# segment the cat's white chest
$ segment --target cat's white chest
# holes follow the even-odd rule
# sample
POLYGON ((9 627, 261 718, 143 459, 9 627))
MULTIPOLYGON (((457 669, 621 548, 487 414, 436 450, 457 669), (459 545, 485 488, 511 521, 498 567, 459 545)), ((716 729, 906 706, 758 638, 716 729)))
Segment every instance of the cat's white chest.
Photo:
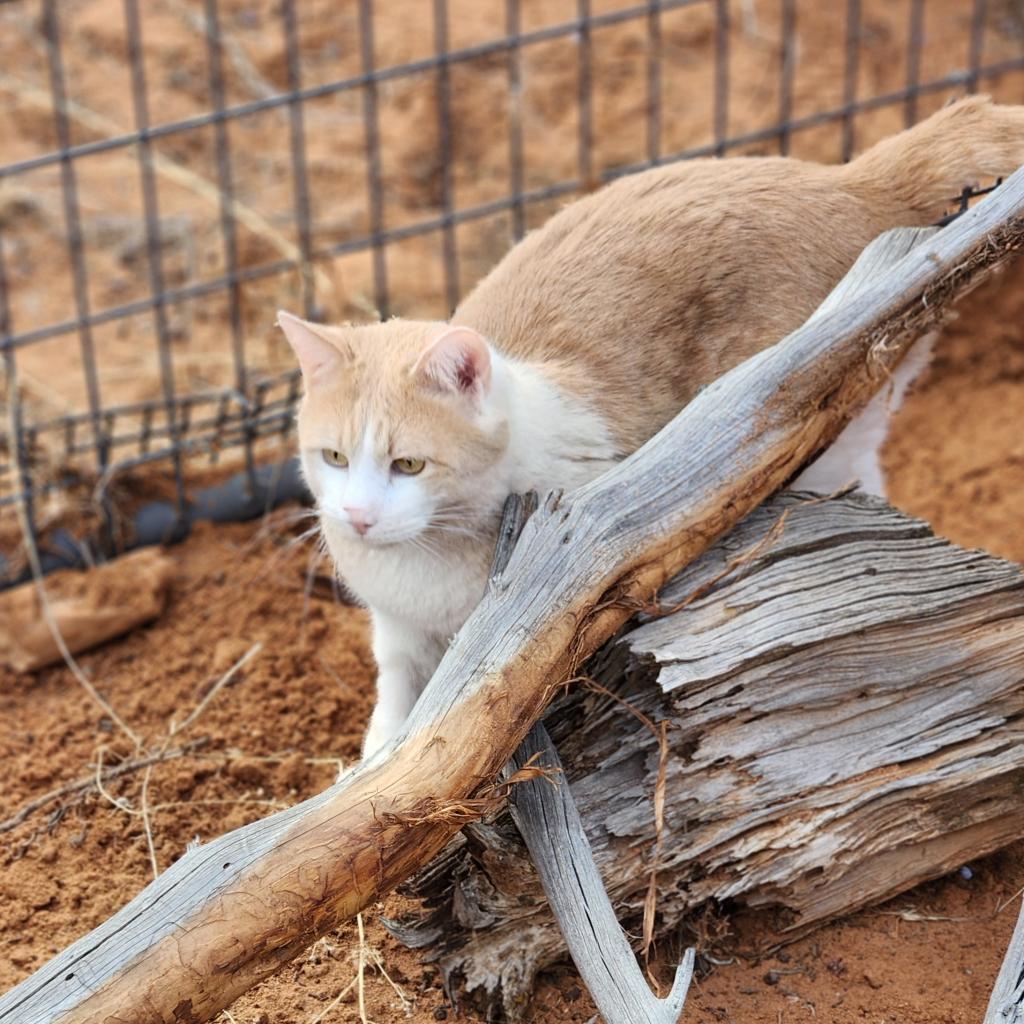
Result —
POLYGON ((464 552, 450 552, 444 557, 420 550, 409 544, 381 547, 352 542, 325 523, 325 534, 339 575, 356 596, 372 610, 386 614, 389 618, 407 623, 412 630, 447 639, 455 634, 481 597, 486 583, 486 563, 468 543, 464 552))

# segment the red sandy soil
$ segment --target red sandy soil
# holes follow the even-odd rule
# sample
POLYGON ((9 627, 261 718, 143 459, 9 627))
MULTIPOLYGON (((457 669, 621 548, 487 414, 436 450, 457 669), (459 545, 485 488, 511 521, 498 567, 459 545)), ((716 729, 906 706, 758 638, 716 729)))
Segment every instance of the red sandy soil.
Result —
MULTIPOLYGON (((115 709, 152 749, 204 698, 213 682, 255 643, 263 648, 172 745, 204 740, 203 747, 152 769, 147 797, 157 865, 167 867, 194 836, 207 839, 316 792, 332 780, 339 766, 355 759, 371 701, 373 672, 363 611, 337 604, 322 580, 305 596, 307 568, 318 556, 295 538, 308 523, 286 509, 262 523, 202 529, 172 553, 179 565, 167 609, 157 622, 79 659, 115 709)), ((940 1023, 978 1021, 1012 928, 1017 906, 1012 898, 1024 882, 1024 843, 971 866, 972 878, 953 875, 820 930, 768 960, 717 965, 694 989, 686 1020, 777 1024, 781 1021, 940 1023)), ((962 302, 959 319, 942 336, 934 369, 901 413, 887 457, 898 502, 955 540, 1024 561, 1019 512, 1024 494, 1024 261, 962 302)), ((108 784, 106 796, 65 797, 40 808, 0 837, 0 987, 10 986, 114 911, 150 880, 151 868, 141 814, 144 771, 136 771, 108 784)), ((132 747, 60 667, 29 676, 0 675, 0 756, 5 767, 0 796, 0 818, 7 819, 33 799, 130 754, 132 747)), ((311 1024, 354 979, 359 948, 355 925, 348 925, 231 1008, 238 1023, 311 1024)), ((376 1022, 432 1021, 448 1010, 436 973, 388 937, 376 918, 402 901, 395 897, 367 914, 366 939, 372 964, 365 981, 366 1014, 376 1022), (411 1003, 407 1009, 383 969, 411 1003)), ((538 1022, 587 1021, 594 1010, 570 967, 543 976, 531 1015, 538 1022)), ((354 988, 322 1018, 327 1023, 359 1020, 354 988)), ((757 942, 751 924, 725 921, 740 947, 757 942)))

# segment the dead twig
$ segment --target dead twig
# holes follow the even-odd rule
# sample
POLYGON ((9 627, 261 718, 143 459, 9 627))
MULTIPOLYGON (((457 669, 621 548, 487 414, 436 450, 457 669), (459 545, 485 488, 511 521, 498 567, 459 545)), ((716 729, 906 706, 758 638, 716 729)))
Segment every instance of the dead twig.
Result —
POLYGON ((657 877, 663 845, 665 825, 664 816, 665 797, 669 751, 666 720, 657 724, 648 716, 606 687, 589 677, 579 679, 586 688, 607 697, 627 710, 651 732, 658 744, 659 758, 653 801, 655 824, 655 843, 652 857, 650 878, 644 903, 642 952, 647 961, 653 941, 657 901, 657 877))
POLYGON ((101 744, 97 750, 96 759, 95 784, 98 794, 109 802, 115 809, 130 813, 132 809, 129 801, 125 798, 115 796, 107 791, 103 783, 103 759, 106 746, 101 744))
POLYGON ((1010 905, 1016 902, 1024 893, 1024 887, 1020 888, 1012 896, 998 904, 992 916, 994 917, 1000 914, 1010 905))
POLYGON ((262 651, 262 643, 256 643, 231 666, 209 689, 201 700, 179 726, 172 725, 170 729, 168 739, 172 739, 186 730, 199 718, 222 688, 229 684, 243 667, 262 651))
POLYGON ((206 736, 175 748, 158 752, 126 761, 83 777, 56 788, 24 804, 14 815, 0 822, 0 833, 11 831, 28 819, 33 813, 62 798, 87 793, 93 790, 98 790, 97 773, 100 777, 100 785, 156 763, 186 756, 200 749, 210 741, 206 736))
POLYGON ((145 768, 140 796, 140 813, 147 846, 147 851, 154 880, 159 874, 159 868, 156 854, 148 800, 148 792, 153 766, 149 765, 145 768))
POLYGON ((356 915, 358 935, 358 952, 357 985, 359 1015, 361 1024, 369 1024, 366 1012, 365 999, 365 969, 367 961, 366 954, 366 943, 363 918, 361 913, 356 915))
MULTIPOLYGON (((262 650, 262 644, 256 643, 224 673, 215 682, 181 723, 171 722, 162 749, 166 749, 175 738, 190 727, 203 713, 215 697, 237 674, 240 670, 262 650)), ((153 765, 146 766, 140 794, 140 812, 150 863, 154 878, 159 876, 159 867, 155 848, 148 794, 153 765)))
MULTIPOLYGON (((234 68, 239 78, 254 97, 262 99, 268 98, 276 94, 277 90, 259 71, 235 36, 222 25, 219 29, 219 45, 234 68)), ((210 26, 205 18, 200 12, 191 9, 179 0, 173 0, 171 6, 190 29, 205 38, 210 35, 210 26)), ((282 108, 278 108, 277 114, 283 121, 287 116, 287 112, 282 108)))
POLYGON ((352 990, 355 986, 357 982, 358 974, 340 991, 334 999, 311 1019, 307 1024, 320 1024, 342 1001, 352 990))
MULTIPOLYGON (((140 738, 102 695, 81 668, 69 649, 61 633, 50 603, 44 580, 37 543, 30 522, 25 489, 20 487, 16 510, 26 555, 33 582, 37 592, 41 614, 63 660, 75 679, 93 701, 127 737, 137 751, 141 749, 142 743, 140 738)), ((18 427, 15 411, 18 406, 17 384, 13 373, 8 373, 7 418, 8 437, 14 438, 18 436, 18 427)))

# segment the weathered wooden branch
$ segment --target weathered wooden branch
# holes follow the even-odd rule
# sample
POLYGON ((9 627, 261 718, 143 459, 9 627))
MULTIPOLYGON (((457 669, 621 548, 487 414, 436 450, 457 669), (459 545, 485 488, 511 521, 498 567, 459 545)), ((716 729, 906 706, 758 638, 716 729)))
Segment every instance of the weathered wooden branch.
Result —
MULTIPOLYGON (((955 868, 1024 835, 1024 810, 1018 798, 1024 772, 1024 579, 1020 567, 941 541, 926 525, 856 492, 827 502, 787 493, 760 507, 666 587, 660 601, 684 608, 647 621, 607 644, 587 668, 619 701, 598 692, 576 691, 547 716, 546 725, 558 739, 590 847, 622 921, 638 937, 650 873, 657 869, 658 929, 663 935, 718 902, 772 910, 774 942, 955 868), (668 727, 669 758, 664 787, 664 838, 657 862, 653 802, 660 762, 659 739, 619 702, 668 727)), ((469 828, 412 889, 430 908, 418 919, 392 925, 399 936, 439 960, 450 985, 489 1002, 499 998, 513 1017, 522 1007, 537 969, 564 958, 566 949, 541 891, 507 812, 469 828)))
POLYGON ((1024 1018, 1024 903, 1021 908, 1011 940, 992 993, 983 1024, 1019 1024, 1024 1018))
POLYGON ((1021 170, 992 195, 894 265, 867 289, 725 375, 701 393, 672 423, 630 458, 570 496, 548 498, 527 524, 505 573, 494 583, 447 653, 398 740, 309 801, 188 853, 110 920, 66 950, 0 1000, 2 1024, 207 1021, 247 989, 283 965, 315 939, 385 893, 433 857, 462 826, 490 806, 487 791, 566 678, 668 580, 780 485, 837 434, 851 413, 878 388, 912 339, 933 324, 951 298, 1020 243, 1024 230, 1024 174, 1021 170))
MULTIPOLYGON (((562 936, 605 1024, 676 1024, 683 1009, 694 968, 694 949, 689 949, 678 967, 671 991, 664 999, 653 996, 618 921, 593 858, 578 811, 564 780, 539 777, 517 784, 509 794, 510 813, 524 839, 562 936)), ((532 763, 561 772, 562 764, 544 725, 537 723, 512 759, 511 768, 517 771, 532 763)), ((528 996, 526 988, 518 994, 528 996)))
MULTIPOLYGON (((550 907, 571 954, 605 1024, 676 1024, 681 1014, 693 975, 694 951, 689 949, 678 967, 672 990, 664 1000, 653 996, 620 927, 598 871, 577 810, 565 781, 561 761, 543 723, 536 723, 502 774, 509 785, 509 810, 530 853, 550 907), (544 775, 529 778, 531 771, 544 771, 544 775)), ((494 577, 503 571, 525 522, 536 507, 536 495, 512 495, 506 502, 492 569, 494 577)))

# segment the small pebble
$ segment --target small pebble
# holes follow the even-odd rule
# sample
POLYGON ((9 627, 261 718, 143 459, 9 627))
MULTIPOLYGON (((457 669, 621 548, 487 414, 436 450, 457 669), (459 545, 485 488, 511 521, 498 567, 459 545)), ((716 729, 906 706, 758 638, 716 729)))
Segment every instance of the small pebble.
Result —
POLYGON ((781 976, 775 971, 771 970, 766 972, 763 978, 764 983, 770 986, 778 985, 781 976))
POLYGON ((448 1011, 446 1007, 440 1006, 435 1009, 433 1013, 434 1019, 441 1021, 446 1020, 448 1016, 448 1011))
POLYGON ((847 969, 842 959, 837 957, 828 961, 826 967, 829 971, 831 973, 837 977, 840 977, 845 974, 847 969))
POLYGON ((971 881, 973 877, 973 872, 969 866, 965 865, 959 869, 959 873, 962 878, 967 881, 971 881))

